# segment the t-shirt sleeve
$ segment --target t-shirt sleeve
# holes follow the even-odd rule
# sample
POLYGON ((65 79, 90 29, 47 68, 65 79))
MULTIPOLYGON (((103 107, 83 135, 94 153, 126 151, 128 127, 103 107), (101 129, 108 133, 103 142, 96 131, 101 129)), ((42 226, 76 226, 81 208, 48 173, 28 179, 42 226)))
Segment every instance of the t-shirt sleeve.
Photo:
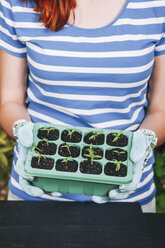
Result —
MULTIPOLYGON (((162 35, 160 41, 156 44, 155 51, 155 56, 156 56, 160 55, 165 54, 165 21, 164 22, 163 26, 162 35)), ((164 20, 165 20, 165 16, 164 15, 164 20)))
POLYGON ((18 35, 17 37, 17 32, 16 28, 18 24, 14 19, 14 13, 11 5, 11 1, 9 0, 0 0, 0 49, 1 49, 15 56, 20 57, 26 57, 26 47, 25 43, 20 41, 18 35))

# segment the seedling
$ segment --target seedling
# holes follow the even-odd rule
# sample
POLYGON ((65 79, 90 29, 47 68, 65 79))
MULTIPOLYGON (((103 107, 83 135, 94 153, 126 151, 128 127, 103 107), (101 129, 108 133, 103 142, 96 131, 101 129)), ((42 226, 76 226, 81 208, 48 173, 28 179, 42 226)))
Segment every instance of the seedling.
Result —
POLYGON ((121 131, 117 133, 114 133, 111 135, 115 136, 115 137, 112 142, 116 142, 120 137, 122 133, 122 129, 121 131))
POLYGON ((41 154, 41 151, 38 147, 38 143, 40 142, 36 142, 35 144, 31 149, 31 151, 35 150, 37 154, 39 151, 41 154))
POLYGON ((71 147, 74 145, 69 145, 65 144, 67 145, 63 145, 60 147, 67 148, 68 151, 71 156, 70 146, 71 147))
POLYGON ((120 151, 114 150, 113 152, 118 154, 120 157, 121 154, 125 154, 125 151, 120 151))
MULTIPOLYGON (((42 151, 42 150, 38 148, 39 141, 37 141, 35 145, 32 147, 31 151, 35 150, 35 152, 39 152, 41 155, 42 151)), ((47 145, 48 147, 49 145, 48 140, 45 138, 42 140, 45 141, 47 145)))
POLYGON ((63 159, 62 162, 63 163, 67 164, 69 160, 70 161, 72 159, 71 155, 70 157, 63 159))
POLYGON ((51 130, 55 130, 55 128, 50 128, 52 127, 48 128, 43 128, 39 129, 43 131, 45 130, 46 132, 47 130, 48 136, 51 130))
POLYGON ((49 143, 48 139, 44 138, 43 141, 45 141, 48 147, 49 143))
POLYGON ((98 132, 93 132, 93 136, 92 134, 91 137, 90 136, 89 140, 94 139, 95 140, 98 135, 102 134, 103 131, 102 130, 98 132))
POLYGON ((68 135, 70 138, 71 139, 73 134, 76 130, 76 128, 75 128, 71 130, 68 130, 68 135))
POLYGON ((103 158, 99 155, 95 155, 94 152, 92 145, 93 144, 90 144, 90 148, 88 150, 87 148, 88 154, 84 154, 85 156, 90 158, 91 162, 92 166, 93 164, 93 160, 96 158, 103 158))
POLYGON ((39 157, 38 158, 38 163, 40 163, 40 161, 41 157, 45 158, 46 156, 42 154, 37 151, 35 152, 37 153, 39 157))
POLYGON ((115 159, 114 159, 116 167, 116 171, 119 171, 121 166, 121 162, 123 161, 119 161, 115 159))

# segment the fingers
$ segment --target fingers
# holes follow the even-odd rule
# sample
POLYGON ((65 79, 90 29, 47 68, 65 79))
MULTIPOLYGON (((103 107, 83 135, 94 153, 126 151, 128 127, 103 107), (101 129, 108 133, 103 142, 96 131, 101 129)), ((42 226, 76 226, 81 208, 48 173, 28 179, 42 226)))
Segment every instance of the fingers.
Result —
POLYGON ((60 197, 62 194, 59 192, 52 192, 48 194, 52 196, 55 197, 60 197))
POLYGON ((23 126, 19 128, 18 133, 18 139, 21 144, 25 147, 27 148, 31 147, 31 146, 33 143, 33 130, 34 124, 31 122, 28 123, 23 126))
POLYGON ((26 175, 24 172, 24 169, 21 165, 20 167, 18 162, 20 161, 17 161, 17 165, 15 169, 18 175, 26 179, 27 180, 32 182, 34 178, 34 177, 26 175))
POLYGON ((40 197, 44 194, 43 190, 37 187, 31 185, 29 181, 28 181, 22 177, 20 175, 19 180, 19 182, 23 190, 28 194, 34 197, 40 197))
POLYGON ((139 183, 142 176, 143 166, 144 161, 142 160, 137 163, 135 163, 134 167, 135 167, 134 169, 133 178, 131 183, 126 185, 121 185, 119 186, 119 190, 122 192, 130 191, 130 192, 135 190, 137 187, 139 183))
POLYGON ((26 175, 24 171, 24 166, 26 159, 28 151, 28 149, 20 144, 19 145, 19 154, 15 169, 19 176, 21 176, 30 181, 32 181, 34 177, 26 175))
POLYGON ((110 191, 109 194, 109 198, 112 199, 118 200, 125 199, 134 192, 130 192, 130 191, 122 193, 119 189, 114 189, 110 191))
POLYGON ((93 195, 92 198, 93 202, 100 204, 104 203, 109 202, 109 197, 105 197, 97 196, 93 195))
POLYGON ((139 130, 137 131, 133 134, 132 145, 132 147, 130 155, 131 160, 135 163, 142 159, 143 157, 145 160, 145 155, 147 147, 148 146, 146 136, 139 130))

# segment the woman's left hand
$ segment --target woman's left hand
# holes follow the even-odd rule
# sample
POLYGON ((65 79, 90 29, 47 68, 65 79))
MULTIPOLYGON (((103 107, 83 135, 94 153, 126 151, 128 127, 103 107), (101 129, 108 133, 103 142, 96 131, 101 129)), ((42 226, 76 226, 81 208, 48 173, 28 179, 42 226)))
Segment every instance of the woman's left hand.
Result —
POLYGON ((155 147, 157 143, 157 139, 155 133, 152 131, 147 129, 144 129, 136 131, 133 133, 132 146, 130 156, 131 161, 132 159, 133 165, 133 179, 131 183, 126 185, 121 185, 117 188, 109 191, 109 197, 104 197, 92 196, 92 200, 97 203, 103 203, 107 202, 111 199, 119 200, 120 199, 126 199, 127 197, 135 192, 141 178, 143 169, 153 148, 155 147))

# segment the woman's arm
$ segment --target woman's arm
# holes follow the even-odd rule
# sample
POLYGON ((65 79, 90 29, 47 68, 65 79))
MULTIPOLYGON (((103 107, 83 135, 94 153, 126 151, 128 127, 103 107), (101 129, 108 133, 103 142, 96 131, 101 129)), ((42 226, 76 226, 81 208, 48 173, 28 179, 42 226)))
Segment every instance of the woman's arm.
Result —
POLYGON ((162 56, 156 56, 153 70, 150 82, 149 93, 149 105, 148 110, 146 116, 141 125, 139 129, 149 129, 153 130, 156 134, 158 138, 158 146, 165 142, 165 55, 160 55, 162 56))
POLYGON ((13 124, 16 120, 23 119, 30 121, 30 118, 25 105, 26 84, 27 78, 27 66, 26 59, 13 56, 1 50, 0 51, 0 124, 6 133, 10 135, 13 139, 12 128, 13 124))

